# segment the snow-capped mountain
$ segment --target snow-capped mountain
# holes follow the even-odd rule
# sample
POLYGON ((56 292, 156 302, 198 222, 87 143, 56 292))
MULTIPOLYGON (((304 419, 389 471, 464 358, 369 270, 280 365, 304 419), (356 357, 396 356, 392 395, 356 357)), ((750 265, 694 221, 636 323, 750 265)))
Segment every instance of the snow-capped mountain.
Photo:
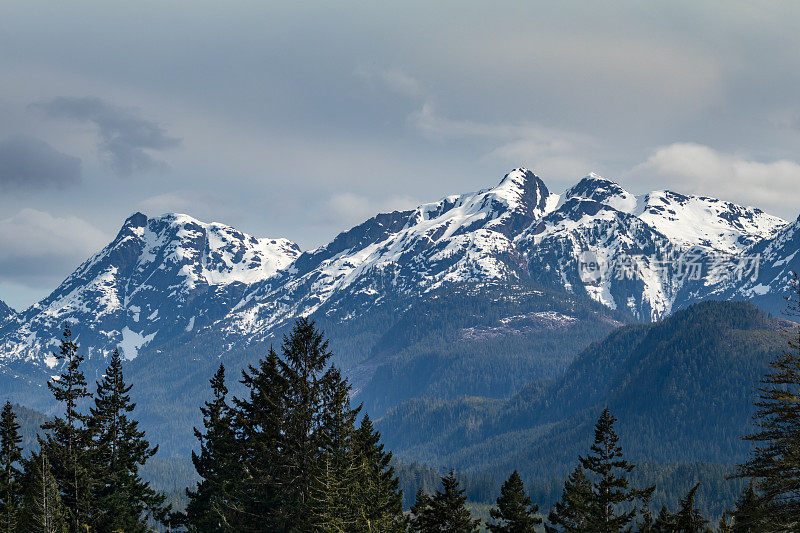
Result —
POLYGON ((122 350, 138 392, 143 420, 173 452, 191 445, 190 424, 177 424, 197 416, 197 396, 204 394, 207 380, 221 359, 233 371, 255 361, 300 316, 311 316, 324 328, 344 372, 351 378, 358 399, 373 415, 411 398, 433 394, 446 399, 463 395, 506 396, 528 382, 556 376, 579 350, 628 320, 655 320, 702 299, 751 299, 775 312, 788 286, 789 271, 800 269, 800 220, 791 224, 758 210, 710 198, 661 191, 635 196, 613 181, 591 174, 559 196, 528 169, 513 169, 494 187, 425 204, 414 209, 376 215, 317 249, 304 252, 287 239, 259 239, 219 223, 203 223, 186 215, 168 214, 153 219, 138 213, 126 220, 115 239, 71 274, 51 295, 23 312, 8 314, 0 329, 0 386, 16 401, 47 410, 52 407, 43 385, 57 370, 53 356, 65 322, 69 323, 86 361, 88 377, 102 373, 106 356, 115 348, 122 350), (761 268, 742 277, 730 276, 737 261, 758 256, 761 268))
POLYGON ((764 213, 760 210, 706 197, 689 196, 667 191, 657 191, 641 196, 634 196, 614 182, 591 173, 564 194, 557 209, 521 233, 516 240, 517 247, 527 256, 531 277, 548 286, 560 286, 571 292, 583 293, 613 309, 625 309, 638 319, 653 320, 665 317, 678 305, 684 305, 685 295, 718 283, 708 266, 719 258, 744 254, 750 246, 774 238, 786 224, 784 220, 764 213), (700 270, 689 271, 691 264, 700 264, 700 270))
POLYGON ((330 243, 305 253, 286 239, 259 239, 218 223, 206 224, 185 215, 173 214, 151 219, 137 213, 128 219, 112 243, 83 264, 47 298, 12 318, 16 326, 4 328, 0 341, 4 360, 27 360, 53 366, 52 351, 65 321, 74 324, 79 343, 91 359, 119 346, 128 360, 166 344, 174 348, 200 331, 216 340, 219 352, 233 352, 268 338, 298 315, 313 315, 340 324, 366 314, 387 300, 408 302, 436 291, 472 283, 533 283, 597 302, 635 319, 652 320, 668 315, 672 310, 715 294, 734 298, 780 290, 786 279, 785 264, 798 251, 798 227, 757 209, 715 199, 662 191, 636 196, 612 181, 592 173, 560 196, 549 191, 543 180, 521 167, 508 173, 496 187, 424 204, 412 210, 380 214, 337 236, 330 243), (708 266, 719 257, 738 257, 758 250, 771 264, 752 285, 731 285, 708 266), (704 265, 696 276, 688 276, 680 263, 688 256, 697 257, 704 265))
POLYGON ((781 314, 786 308, 784 298, 789 292, 794 273, 800 273, 800 217, 780 230, 773 238, 757 242, 743 252, 741 263, 744 271, 730 278, 724 279, 718 283, 707 287, 705 291, 698 291, 697 297, 701 299, 747 300, 770 312, 781 314), (757 269, 752 267, 757 264, 757 269))
POLYGON ((564 201, 574 198, 580 198, 597 202, 622 212, 634 215, 675 243, 684 246, 700 246, 728 253, 738 253, 757 242, 774 236, 787 223, 783 219, 767 214, 756 208, 740 206, 729 202, 707 197, 685 195, 666 190, 655 191, 641 196, 635 196, 612 181, 592 173, 568 190, 564 196, 564 201))
POLYGON ((286 271, 257 285, 234 310, 226 322, 227 327, 241 335, 265 334, 271 327, 295 316, 312 314, 322 307, 325 314, 339 313, 343 317, 360 313, 387 296, 427 292, 449 284, 500 281, 516 281, 527 277, 525 262, 513 244, 514 236, 554 208, 558 200, 533 173, 525 169, 516 169, 505 176, 497 187, 470 194, 446 197, 438 202, 421 205, 413 210, 379 215, 338 236, 329 244, 301 255, 286 271), (347 306, 340 305, 346 299, 347 306))
POLYGON ((89 359, 107 355, 112 348, 118 347, 127 359, 136 358, 139 351, 155 340, 164 341, 221 319, 239 299, 248 285, 267 278, 288 265, 301 253, 297 245, 285 239, 259 239, 218 223, 202 223, 186 215, 172 214, 150 219, 139 212, 126 220, 115 239, 105 248, 82 264, 50 296, 16 316, 18 327, 2 339, 0 350, 6 360, 40 360, 50 368, 56 363, 52 355, 65 323, 71 323, 77 340, 89 359))

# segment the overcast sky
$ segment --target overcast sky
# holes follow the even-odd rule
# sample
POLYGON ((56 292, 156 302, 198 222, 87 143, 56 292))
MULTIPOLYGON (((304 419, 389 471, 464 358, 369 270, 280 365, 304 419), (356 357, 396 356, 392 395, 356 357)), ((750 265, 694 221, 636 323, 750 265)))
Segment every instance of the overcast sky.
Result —
POLYGON ((800 206, 800 2, 464 2, 202 2, 198 1, 48 2, 6 0, 0 4, 0 298, 19 310, 49 293, 77 264, 111 240, 126 216, 137 210, 153 215, 179 210, 204 220, 224 222, 258 236, 287 237, 310 249, 373 214, 494 185, 511 167, 528 166, 558 193, 592 170, 614 179, 636 194, 659 188, 711 195, 758 207, 787 218, 796 219, 800 206))

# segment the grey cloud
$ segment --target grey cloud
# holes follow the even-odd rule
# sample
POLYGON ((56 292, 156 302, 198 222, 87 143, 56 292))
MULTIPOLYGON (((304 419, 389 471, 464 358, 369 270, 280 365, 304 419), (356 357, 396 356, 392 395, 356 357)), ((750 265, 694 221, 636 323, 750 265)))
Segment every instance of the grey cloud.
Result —
POLYGON ((759 161, 736 154, 723 153, 707 146, 695 143, 674 143, 656 149, 647 160, 633 168, 625 177, 633 183, 655 189, 665 188, 665 184, 681 192, 714 196, 746 205, 756 206, 779 215, 794 218, 797 214, 785 206, 797 206, 800 201, 800 191, 796 188, 800 178, 800 164, 792 160, 784 159, 769 161, 759 161))
POLYGON ((80 180, 81 172, 81 160, 60 152, 47 143, 37 138, 22 136, 13 136, 0 142, 0 190, 36 190, 46 188, 63 188, 76 183, 80 180))
POLYGON ((73 216, 55 216, 50 213, 30 208, 25 208, 10 216, 0 219, 0 248, 3 252, 0 256, 0 280, 31 286, 37 286, 46 283, 52 287, 61 280, 73 269, 90 255, 103 247, 108 241, 108 236, 83 219, 73 216))
POLYGON ((112 169, 120 176, 128 176, 138 172, 163 169, 167 166, 164 162, 153 157, 149 152, 160 152, 176 147, 181 144, 181 139, 169 135, 161 124, 142 117, 137 109, 117 106, 96 97, 61 97, 38 103, 32 105, 50 116, 56 118, 63 118, 92 123, 97 127, 99 137, 98 150, 108 161, 112 169))
MULTIPOLYGON (((344 1, 308 7, 302 3, 207 3, 188 11, 181 2, 167 2, 151 13, 135 3, 23 3, 7 15, 0 42, 15 53, 0 54, 0 138, 23 132, 46 140, 58 149, 83 158, 82 179, 94 186, 68 188, 60 195, 38 195, 35 208, 63 215, 73 212, 107 232, 115 232, 123 216, 138 209, 154 213, 182 209, 202 219, 226 222, 254 234, 288 237, 309 247, 322 244, 390 199, 408 195, 425 201, 493 185, 509 168, 523 165, 536 170, 554 191, 561 192, 590 170, 620 180, 635 193, 662 188, 713 195, 756 205, 787 218, 797 218, 800 140, 796 87, 800 86, 800 32, 795 31, 800 3, 706 2, 525 2, 479 3, 410 1, 399 11, 388 3, 344 1), (148 174, 136 180, 110 180, 87 152, 101 142, 99 155, 126 173, 170 163, 170 182, 148 174), (29 102, 44 102, 37 113, 24 113, 29 102), (133 101, 142 111, 116 107, 133 101), (181 150, 164 151, 178 143, 183 138, 181 150), (42 25, 43 17, 60 23, 42 25)), ((19 210, 18 197, 0 192, 0 218, 19 210)))

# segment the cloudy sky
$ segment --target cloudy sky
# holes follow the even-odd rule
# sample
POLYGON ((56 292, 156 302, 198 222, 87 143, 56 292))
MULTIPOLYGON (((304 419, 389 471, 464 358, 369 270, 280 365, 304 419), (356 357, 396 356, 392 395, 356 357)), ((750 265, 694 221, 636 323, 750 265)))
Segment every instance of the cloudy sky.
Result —
POLYGON ((52 2, 0 1, 0 298, 19 310, 50 292, 76 265, 111 239, 129 213, 185 212, 203 220, 224 222, 257 236, 287 237, 310 249, 372 214, 494 185, 513 166, 529 166, 558 193, 591 170, 615 179, 637 194, 660 188, 711 195, 759 207, 792 220, 800 213, 800 18, 800 4, 791 2, 439 2, 204 2, 198 1, 52 2))

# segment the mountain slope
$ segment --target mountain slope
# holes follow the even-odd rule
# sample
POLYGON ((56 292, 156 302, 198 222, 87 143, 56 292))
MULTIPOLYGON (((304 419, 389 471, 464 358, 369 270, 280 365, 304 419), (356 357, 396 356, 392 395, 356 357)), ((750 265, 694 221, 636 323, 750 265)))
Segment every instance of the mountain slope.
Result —
POLYGON ((772 238, 758 242, 747 249, 740 261, 742 270, 740 275, 724 279, 717 285, 710 287, 696 295, 697 299, 749 300, 761 308, 774 313, 779 313, 785 306, 785 298, 789 295, 793 273, 800 273, 800 217, 796 221, 786 226, 772 238))
MULTIPOLYGON (((47 411, 52 406, 43 384, 56 370, 52 356, 64 323, 69 323, 86 358, 88 377, 101 373, 108 353, 120 347, 144 396, 140 404, 153 427, 173 438, 177 448, 188 446, 192 438, 175 427, 196 420, 196 402, 214 368, 221 360, 235 372, 264 354, 299 316, 310 316, 326 330, 338 363, 353 382, 358 397, 375 415, 413 398, 451 400, 461 395, 506 398, 528 381, 557 377, 584 347, 624 322, 656 320, 700 300, 714 297, 741 298, 764 288, 727 282, 710 266, 718 257, 737 258, 763 248, 777 270, 774 279, 785 279, 781 261, 793 261, 798 247, 795 226, 750 207, 663 191, 636 197, 612 181, 591 174, 559 197, 528 169, 514 169, 494 187, 425 204, 411 210, 376 215, 314 250, 304 252, 286 239, 258 239, 221 224, 207 224, 176 213, 150 219, 138 213, 128 219, 113 242, 82 265, 49 296, 0 327, 0 384, 20 401, 47 411), (686 254, 696 254, 702 266, 696 279, 674 268, 686 254)), ((770 299, 781 283, 766 282, 770 299)))
POLYGON ((691 304, 694 293, 706 292, 719 281, 710 273, 710 266, 723 257, 736 256, 746 253, 749 247, 775 237, 787 223, 781 219, 767 214, 759 210, 705 197, 688 196, 666 191, 656 191, 640 197, 634 196, 612 181, 592 173, 564 194, 557 209, 519 235, 514 242, 527 257, 531 276, 538 282, 587 296, 613 309, 623 309, 638 319, 653 320, 665 317, 675 308, 691 304), (688 269, 691 261, 701 265, 700 275, 695 278, 688 269))
POLYGON ((254 288, 226 321, 225 326, 236 334, 252 336, 295 316, 311 314, 324 307, 326 316, 346 317, 361 312, 386 296, 418 294, 461 283, 516 281, 527 278, 524 262, 512 241, 515 234, 543 216, 557 201, 540 179, 527 169, 516 169, 505 176, 497 187, 470 194, 447 197, 438 202, 424 204, 413 210, 379 215, 338 236, 329 244, 300 256, 290 268, 275 279, 266 280, 254 288))
POLYGON ((178 335, 212 323, 225 315, 241 296, 246 285, 269 277, 288 265, 299 253, 299 247, 284 239, 258 239, 219 223, 205 224, 185 215, 170 215, 149 219, 144 215, 137 213, 127 219, 116 237, 109 245, 85 262, 45 299, 19 314, 19 327, 1 340, 0 351, 6 364, 17 361, 40 361, 50 369, 57 363, 50 353, 55 349, 65 323, 71 324, 82 349, 90 360, 102 360, 115 347, 119 347, 127 360, 134 359, 142 347, 170 340, 178 335))
POLYGON ((419 460, 480 472, 518 468, 539 480, 566 473, 590 444, 592 425, 605 405, 619 418, 618 428, 623 446, 634 460, 658 463, 703 462, 733 464, 744 459, 750 446, 738 437, 749 432, 754 387, 767 369, 767 364, 785 348, 784 328, 795 328, 799 325, 771 317, 753 306, 742 302, 705 302, 675 313, 672 317, 655 324, 625 326, 611 333, 605 340, 591 345, 556 380, 532 383, 507 401, 470 399, 447 402, 412 401, 395 408, 378 423, 387 444, 403 460, 419 460))

